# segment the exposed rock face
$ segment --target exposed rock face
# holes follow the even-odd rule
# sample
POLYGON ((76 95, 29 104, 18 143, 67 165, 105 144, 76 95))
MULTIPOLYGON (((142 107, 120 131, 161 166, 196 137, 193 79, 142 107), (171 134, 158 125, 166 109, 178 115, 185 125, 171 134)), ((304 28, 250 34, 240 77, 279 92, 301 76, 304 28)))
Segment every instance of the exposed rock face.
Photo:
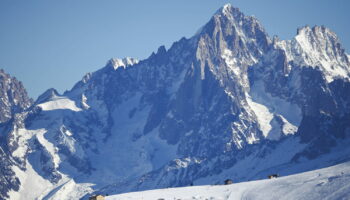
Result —
MULTIPOLYGON (((33 181, 39 184, 29 198, 65 199, 59 194, 68 193, 78 199, 93 190, 111 193, 194 184, 214 184, 231 177, 236 181, 264 178, 269 173, 290 174, 330 165, 347 158, 350 132, 349 113, 350 92, 349 74, 350 66, 348 56, 342 48, 335 34, 325 27, 301 28, 295 38, 289 41, 280 41, 276 38, 271 39, 256 18, 245 15, 231 5, 224 5, 196 35, 189 39, 183 38, 167 50, 162 46, 147 59, 140 61, 131 58, 110 60, 105 67, 93 73, 89 73, 69 91, 62 95, 51 89, 41 95, 31 109, 15 115, 13 122, 8 123, 7 155, 13 159, 13 168, 28 175, 19 177, 22 187, 18 192, 22 195, 33 181)), ((17 176, 10 175, 13 181, 17 176)))
POLYGON ((14 162, 9 152, 7 140, 8 134, 12 129, 11 122, 14 118, 15 114, 23 111, 28 108, 33 104, 32 99, 28 97, 27 93, 23 86, 21 82, 7 74, 1 69, 0 72, 0 184, 0 199, 4 199, 5 197, 9 197, 7 193, 11 190, 18 191, 20 184, 19 180, 16 175, 11 166, 14 162))
POLYGON ((14 113, 17 113, 22 111, 29 107, 33 103, 31 99, 28 97, 27 93, 22 84, 22 83, 15 78, 7 74, 1 69, 0 72, 0 123, 2 123, 6 122, 10 119, 11 119, 14 113))

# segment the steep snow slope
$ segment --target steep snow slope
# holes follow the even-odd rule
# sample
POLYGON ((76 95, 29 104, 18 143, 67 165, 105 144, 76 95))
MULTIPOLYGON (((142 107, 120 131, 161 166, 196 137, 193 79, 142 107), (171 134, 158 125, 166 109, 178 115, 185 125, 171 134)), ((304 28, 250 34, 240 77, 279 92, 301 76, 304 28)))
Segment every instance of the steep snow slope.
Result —
POLYGON ((251 199, 263 199, 267 200, 282 199, 314 200, 325 199, 331 200, 346 199, 350 199, 350 162, 349 162, 327 168, 279 178, 275 179, 271 179, 238 183, 230 185, 224 185, 196 186, 180 188, 175 188, 155 190, 107 196, 105 200, 152 200, 156 199, 171 200, 175 199, 180 200, 202 200, 206 199, 215 200, 228 200, 251 199))

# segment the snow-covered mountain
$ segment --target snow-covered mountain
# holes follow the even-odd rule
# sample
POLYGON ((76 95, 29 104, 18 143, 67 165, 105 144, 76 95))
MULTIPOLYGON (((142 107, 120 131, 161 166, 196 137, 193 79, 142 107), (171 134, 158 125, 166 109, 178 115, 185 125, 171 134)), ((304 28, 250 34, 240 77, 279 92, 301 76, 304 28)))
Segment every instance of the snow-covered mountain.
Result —
POLYGON ((191 38, 178 40, 168 50, 163 46, 148 58, 140 61, 131 58, 112 59, 100 70, 87 74, 70 90, 61 95, 54 89, 50 89, 40 96, 29 109, 13 115, 12 119, 4 124, 1 132, 4 150, 0 152, 1 158, 12 161, 5 166, 5 180, 0 193, 2 198, 19 199, 75 199, 84 198, 95 191, 112 194, 130 191, 190 185, 216 184, 229 177, 239 182, 264 178, 271 173, 287 175, 330 166, 349 159, 350 113, 350 66, 349 57, 342 48, 335 33, 324 27, 304 27, 299 29, 296 37, 289 41, 281 41, 276 37, 270 38, 256 18, 245 15, 230 5, 225 5, 191 38))

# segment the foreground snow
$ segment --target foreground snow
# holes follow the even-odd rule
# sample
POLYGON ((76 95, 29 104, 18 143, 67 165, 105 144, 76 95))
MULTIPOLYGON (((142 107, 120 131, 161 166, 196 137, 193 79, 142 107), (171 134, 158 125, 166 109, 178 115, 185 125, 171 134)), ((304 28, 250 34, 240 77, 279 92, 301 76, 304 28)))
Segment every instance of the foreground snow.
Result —
POLYGON ((303 199, 307 200, 318 199, 350 199, 350 162, 346 162, 332 167, 322 169, 279 178, 270 180, 269 179, 263 180, 239 183, 230 185, 210 186, 196 186, 180 188, 164 189, 130 193, 110 196, 106 197, 106 200, 152 200, 159 199, 170 200, 177 199, 184 200, 205 199, 218 200, 251 199, 303 199))

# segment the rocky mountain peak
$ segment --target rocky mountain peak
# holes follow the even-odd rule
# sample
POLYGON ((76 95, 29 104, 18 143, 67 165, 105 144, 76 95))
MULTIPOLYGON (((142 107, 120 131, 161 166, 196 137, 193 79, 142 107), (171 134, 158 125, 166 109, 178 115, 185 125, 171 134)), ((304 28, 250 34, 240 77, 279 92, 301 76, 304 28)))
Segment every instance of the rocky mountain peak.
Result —
POLYGON ((52 88, 49 89, 44 92, 44 93, 39 96, 35 103, 38 104, 44 102, 49 101, 54 98, 58 96, 60 96, 56 89, 52 88))
POLYGON ((1 69, 0 72, 0 123, 5 122, 10 119, 13 115, 14 113, 23 111, 31 105, 33 101, 32 100, 28 95, 25 89, 22 84, 23 83, 19 81, 14 77, 12 77, 1 69))
POLYGON ((117 58, 113 58, 108 61, 106 66, 110 66, 114 68, 115 70, 121 67, 124 68, 125 68, 132 65, 136 64, 140 61, 138 59, 127 57, 126 57, 122 59, 117 58))
POLYGON ((306 66, 314 68, 319 68, 322 72, 327 82, 331 82, 335 79, 339 77, 348 79, 350 74, 350 63, 347 55, 341 45, 338 36, 334 32, 327 28, 323 26, 315 26, 313 27, 305 26, 297 29, 297 34, 292 40, 280 41, 276 41, 276 46, 284 50, 288 62, 300 66, 306 66))
POLYGON ((247 16, 242 13, 239 9, 234 7, 230 4, 226 4, 226 5, 219 9, 205 26, 200 30, 198 35, 202 38, 209 37, 216 42, 215 47, 224 48, 226 47, 232 50, 235 49, 239 49, 252 48, 252 46, 258 46, 259 49, 267 49, 267 48, 271 42, 271 40, 261 24, 254 16, 247 16), (221 41, 225 41, 225 44, 221 41))
POLYGON ((337 35, 332 31, 328 28, 324 26, 315 26, 313 27, 305 26, 297 30, 297 34, 295 38, 300 45, 303 45, 303 47, 308 47, 314 49, 321 47, 329 53, 333 54, 333 56, 343 56, 340 54, 344 54, 344 51, 341 46, 340 41, 337 35))
MULTIPOLYGON (((249 33, 249 31, 253 31, 253 33, 255 33, 255 29, 259 29, 265 32, 263 27, 259 21, 258 19, 253 16, 247 16, 239 10, 239 8, 234 7, 230 4, 226 4, 216 12, 212 18, 213 19, 214 19, 217 25, 224 24, 233 25, 233 29, 237 29, 237 31, 242 31, 245 33, 249 33)), ((228 28, 228 26, 225 27, 228 28)))
POLYGON ((195 37, 198 39, 197 52, 196 51, 197 60, 201 61, 201 77, 204 78, 205 65, 208 64, 210 69, 216 76, 228 78, 234 77, 238 78, 243 85, 247 85, 246 71, 248 66, 255 64, 258 59, 268 50, 272 42, 268 35, 258 20, 252 16, 246 16, 238 9, 229 4, 227 4, 219 9, 205 26, 199 31, 195 37), (227 72, 229 72, 230 76, 227 76, 227 72))
POLYGON ((297 36, 310 37, 308 38, 312 37, 320 39, 331 39, 334 41, 339 43, 339 39, 337 35, 333 31, 328 28, 324 26, 318 26, 318 25, 311 27, 307 25, 303 27, 297 29, 297 36))
POLYGON ((239 9, 240 8, 237 8, 233 7, 229 2, 228 4, 226 4, 216 11, 215 15, 219 15, 228 16, 226 17, 230 16, 237 15, 237 14, 240 15, 242 14, 239 9))

